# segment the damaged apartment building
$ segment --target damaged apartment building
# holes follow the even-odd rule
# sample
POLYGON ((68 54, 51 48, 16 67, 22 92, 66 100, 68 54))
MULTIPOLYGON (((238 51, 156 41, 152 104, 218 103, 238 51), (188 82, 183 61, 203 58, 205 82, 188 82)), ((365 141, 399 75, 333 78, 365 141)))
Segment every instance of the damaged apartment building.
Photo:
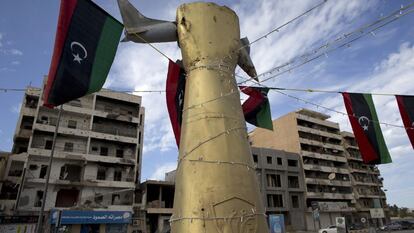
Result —
POLYGON ((345 217, 348 224, 354 224, 361 223, 362 216, 372 224, 379 226, 386 220, 383 218, 378 220, 372 219, 369 213, 372 208, 382 211, 386 208, 385 193, 381 190, 382 184, 379 171, 375 166, 363 164, 354 138, 351 133, 340 132, 339 124, 328 120, 330 116, 322 113, 306 109, 302 109, 289 113, 273 121, 273 131, 257 128, 248 135, 253 147, 276 149, 299 154, 302 165, 305 184, 305 223, 307 231, 335 225, 335 217, 345 217))
MULTIPOLYGON (((50 182, 46 201, 42 199, 49 159, 53 143, 53 136, 57 122, 58 110, 44 107, 41 100, 42 90, 30 86, 25 93, 14 137, 14 145, 5 170, 5 181, 1 190, 0 196, 10 198, 6 213, 17 215, 34 216, 38 215, 42 202, 45 201, 45 210, 58 209, 68 210, 77 209, 116 211, 125 211, 124 216, 131 216, 134 197, 134 190, 139 186, 140 178, 144 121, 144 109, 141 105, 141 97, 125 93, 121 93, 103 89, 101 91, 64 104, 58 132, 55 144, 54 160, 51 169, 50 182)), ((83 227, 73 223, 72 229, 83 227)))

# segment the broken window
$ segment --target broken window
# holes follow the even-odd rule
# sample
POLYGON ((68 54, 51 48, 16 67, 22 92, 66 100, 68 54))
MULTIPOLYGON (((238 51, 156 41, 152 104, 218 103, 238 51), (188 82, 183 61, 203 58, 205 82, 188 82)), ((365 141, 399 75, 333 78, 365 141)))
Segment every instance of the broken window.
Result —
POLYGON ((35 204, 34 202, 34 207, 41 207, 42 205, 43 191, 39 190, 36 193, 35 204))
POLYGON ((76 205, 78 199, 79 191, 80 190, 74 189, 62 189, 58 191, 56 197, 56 202, 55 207, 71 207, 76 205))
POLYGON ((68 128, 76 129, 77 125, 77 121, 73 120, 68 120, 68 128))
POLYGON ((299 196, 295 195, 293 195, 291 196, 292 208, 299 208, 299 196))
POLYGON ((121 181, 122 179, 122 171, 120 170, 115 170, 114 173, 114 181, 121 181))
POLYGON ((53 141, 51 140, 45 140, 45 145, 44 149, 50 150, 51 148, 52 150, 53 141))
POLYGON ((94 152, 97 152, 98 151, 98 147, 94 146, 93 145, 91 150, 94 152))
POLYGON ((255 154, 253 154, 253 159, 254 163, 257 163, 258 161, 258 156, 255 154))
POLYGON ((106 178, 106 168, 104 167, 98 167, 97 176, 97 180, 105 180, 106 178))
POLYGON ((74 144, 70 142, 65 142, 64 147, 64 151, 71 152, 73 151, 74 144))
POLYGON ((47 124, 48 122, 48 116, 41 116, 41 118, 40 119, 42 124, 47 124))
POLYGON ((8 176, 19 177, 22 175, 24 166, 24 162, 22 161, 12 161, 11 164, 10 169, 8 175, 8 176))
POLYGON ((278 165, 282 165, 282 158, 278 157, 277 159, 277 163, 278 165))
POLYGON ((120 199, 120 195, 118 194, 112 194, 112 205, 117 205, 121 203, 120 199))
POLYGON ((108 154, 108 148, 106 147, 101 147, 100 150, 100 155, 105 156, 109 155, 108 154))
POLYGON ((138 143, 141 144, 141 131, 139 131, 138 143))
POLYGON ((288 159, 288 166, 293 167, 297 167, 298 165, 298 161, 296 160, 288 159))
POLYGON ((267 195, 268 207, 283 207, 283 198, 281 194, 269 194, 267 195))
POLYGON ((299 180, 298 176, 288 176, 288 188, 299 188, 299 180))
POLYGON ((268 164, 272 164, 272 157, 271 156, 267 156, 267 162, 268 164))
POLYGON ((116 157, 123 158, 124 154, 124 150, 122 149, 117 149, 116 152, 116 157))
POLYGON ((17 198, 18 188, 19 190, 19 186, 18 184, 10 183, 3 183, 0 193, 0 199, 3 200, 14 200, 17 198))
POLYGON ((68 180, 74 182, 78 182, 80 181, 81 167, 77 165, 65 164, 67 165, 62 166, 60 172, 60 177, 58 177, 62 180, 68 180))
POLYGON ((44 179, 46 175, 48 166, 46 165, 41 165, 41 167, 39 177, 40 179, 44 179))
POLYGON ((281 187, 281 182, 280 175, 276 174, 268 174, 266 175, 267 181, 267 186, 270 187, 281 187))
POLYGON ((103 201, 103 195, 99 193, 96 193, 94 198, 94 202, 98 204, 102 203, 103 201))

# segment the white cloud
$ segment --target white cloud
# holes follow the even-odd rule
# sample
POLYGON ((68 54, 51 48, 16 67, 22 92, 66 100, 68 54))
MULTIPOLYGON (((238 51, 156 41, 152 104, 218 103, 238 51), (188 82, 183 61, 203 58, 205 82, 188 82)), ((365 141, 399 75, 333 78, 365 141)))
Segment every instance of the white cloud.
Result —
POLYGON ((156 169, 150 177, 149 179, 152 180, 164 180, 165 178, 165 173, 169 172, 177 168, 177 163, 166 163, 157 167, 156 169))
POLYGON ((11 112, 14 113, 18 114, 20 112, 21 108, 21 103, 18 104, 11 107, 11 112))
POLYGON ((3 43, 2 45, 2 40, 3 36, 1 32, 0 34, 0 47, 2 47, 3 43))
POLYGON ((10 53, 11 55, 15 55, 19 56, 23 55, 23 52, 17 49, 11 49, 7 52, 10 53))
POLYGON ((20 61, 12 61, 11 64, 14 65, 19 65, 20 63, 20 61))

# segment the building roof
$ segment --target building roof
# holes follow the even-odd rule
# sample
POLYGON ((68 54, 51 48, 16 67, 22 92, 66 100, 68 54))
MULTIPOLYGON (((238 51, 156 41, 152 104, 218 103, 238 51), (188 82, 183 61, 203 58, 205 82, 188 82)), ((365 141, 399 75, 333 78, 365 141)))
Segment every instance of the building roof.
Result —
POLYGON ((298 110, 295 112, 303 115, 306 115, 311 117, 316 118, 323 120, 326 120, 330 118, 330 116, 329 115, 314 111, 309 109, 303 108, 298 110))

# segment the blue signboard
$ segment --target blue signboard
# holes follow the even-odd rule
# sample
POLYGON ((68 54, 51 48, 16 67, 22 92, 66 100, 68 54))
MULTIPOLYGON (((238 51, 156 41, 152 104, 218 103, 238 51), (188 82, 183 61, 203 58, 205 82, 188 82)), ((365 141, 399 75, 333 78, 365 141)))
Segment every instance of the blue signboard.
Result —
MULTIPOLYGON (((131 222, 132 217, 132 213, 128 211, 91 211, 69 210, 62 210, 61 215, 61 225, 70 224, 127 224, 131 222)), ((58 210, 52 210, 50 217, 50 224, 55 224, 59 216, 58 210)))
POLYGON ((269 217, 270 233, 285 233, 284 216, 283 214, 270 214, 269 217))

